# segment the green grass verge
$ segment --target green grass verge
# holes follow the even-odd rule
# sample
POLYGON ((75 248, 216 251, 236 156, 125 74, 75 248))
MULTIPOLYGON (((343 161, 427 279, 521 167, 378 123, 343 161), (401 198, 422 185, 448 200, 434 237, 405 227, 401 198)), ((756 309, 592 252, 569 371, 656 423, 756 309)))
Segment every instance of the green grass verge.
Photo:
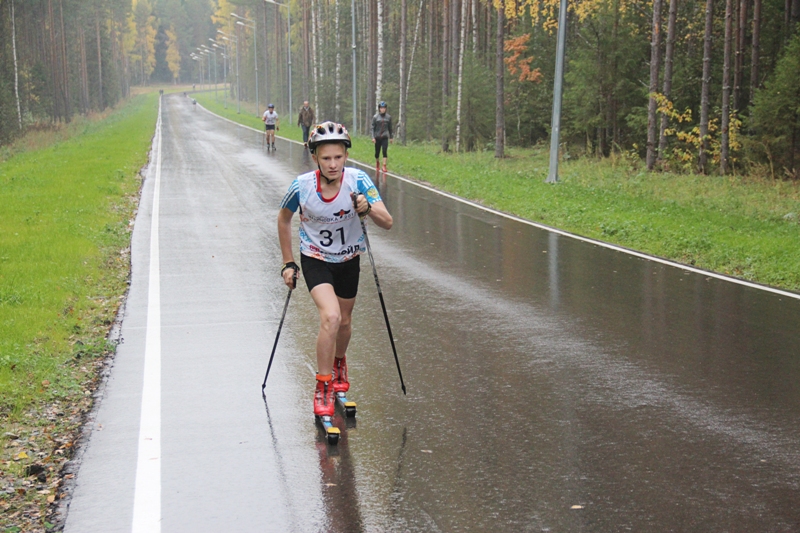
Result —
MULTIPOLYGON (((619 245, 686 264, 785 289, 800 291, 800 183, 752 178, 650 173, 642 169, 640 160, 618 157, 600 161, 590 158, 564 161, 560 166, 560 184, 545 184, 548 171, 548 153, 545 147, 508 149, 506 159, 496 160, 490 151, 461 154, 442 153, 438 146, 426 143, 404 145, 390 144, 389 154, 390 170, 448 192, 523 218, 542 223, 584 236, 619 245)), ((372 141, 364 136, 355 138, 350 158, 371 164, 374 155, 372 141)), ((226 117, 257 127, 261 126, 259 118, 233 114, 228 110, 226 117)), ((281 128, 281 133, 292 139, 301 139, 299 127, 281 128)), ((206 105, 208 95, 201 95, 199 101, 206 105)))
POLYGON ((157 115, 157 94, 136 97, 101 121, 85 121, 73 137, 39 150, 19 153, 0 164, 0 204, 3 208, 0 218, 0 412, 6 422, 13 420, 38 401, 65 398, 75 394, 83 395, 81 367, 86 360, 106 351, 105 338, 125 290, 129 271, 129 222, 134 210, 139 186, 138 171, 146 162, 157 115))
POLYGON ((107 357, 115 348, 105 340, 126 291, 130 268, 129 255, 130 232, 141 183, 138 174, 147 159, 157 117, 157 93, 134 97, 116 109, 88 117, 78 117, 66 126, 31 132, 3 154, 0 171, 0 309, 0 531, 44 532, 52 530, 63 517, 57 513, 62 483, 68 476, 63 467, 71 457, 107 357))

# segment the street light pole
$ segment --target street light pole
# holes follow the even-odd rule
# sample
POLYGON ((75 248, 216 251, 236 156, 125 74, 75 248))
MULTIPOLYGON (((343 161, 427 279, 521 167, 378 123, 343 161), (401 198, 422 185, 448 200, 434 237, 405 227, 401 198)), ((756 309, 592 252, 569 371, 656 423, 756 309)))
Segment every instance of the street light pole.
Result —
MULTIPOLYGON (((211 71, 210 73, 211 67, 211 60, 208 52, 205 48, 205 46, 201 44, 201 46, 196 48, 199 54, 198 57, 204 56, 206 57, 208 63, 208 67, 206 71, 207 72, 209 85, 210 85, 211 71)), ((202 83, 200 88, 205 88, 205 77, 202 83)))
MULTIPOLYGON (((205 81, 204 67, 202 55, 202 51, 201 54, 194 54, 195 59, 198 61, 200 68, 200 80, 201 90, 204 89, 205 81)), ((201 48, 197 48, 198 51, 201 48)))
POLYGON ((236 67, 237 89, 237 114, 239 114, 241 109, 241 92, 240 69, 240 53, 238 43, 239 39, 238 28, 237 29, 237 35, 235 39, 236 47, 236 67))
MULTIPOLYGON (((221 34, 225 45, 225 53, 223 56, 225 61, 224 65, 225 77, 227 81, 229 74, 229 68, 227 60, 230 55, 229 49, 228 42, 234 42, 236 39, 232 36, 229 37, 226 33, 221 30, 217 30, 217 33, 221 34)), ((224 104, 227 110, 227 104, 228 88, 226 85, 224 104)), ((237 81, 238 79, 238 72, 237 74, 237 81)), ((237 47, 238 50, 238 44, 237 47)))
POLYGON ((546 182, 549 183, 556 183, 559 181, 558 174, 558 164, 560 137, 560 126, 564 71, 566 30, 567 20, 567 0, 560 0, 560 6, 558 28, 557 49, 554 88, 554 95, 551 132, 549 173, 546 182))
MULTIPOLYGON (((215 101, 219 100, 218 99, 217 88, 217 74, 216 53, 216 49, 207 47, 206 45, 200 45, 205 49, 209 51, 209 53, 213 53, 214 63, 214 71, 213 69, 214 77, 215 101)), ((212 41, 213 46, 213 39, 209 38, 209 41, 212 41)))
POLYGON ((287 8, 287 47, 288 69, 288 97, 289 109, 287 116, 292 113, 293 106, 292 105, 292 70, 291 47, 291 8, 289 4, 278 3, 273 0, 264 0, 265 2, 275 4, 275 5, 287 8))

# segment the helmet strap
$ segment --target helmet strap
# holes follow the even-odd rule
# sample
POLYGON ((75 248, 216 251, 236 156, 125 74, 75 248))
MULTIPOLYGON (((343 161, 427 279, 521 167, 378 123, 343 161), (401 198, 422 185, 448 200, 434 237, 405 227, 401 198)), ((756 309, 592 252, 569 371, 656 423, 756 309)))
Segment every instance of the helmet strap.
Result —
MULTIPOLYGON (((330 179, 326 177, 321 169, 320 165, 318 164, 319 175, 325 180, 326 184, 330 185, 331 183, 335 182, 338 178, 330 179)), ((344 168, 342 171, 342 176, 344 173, 344 168)))

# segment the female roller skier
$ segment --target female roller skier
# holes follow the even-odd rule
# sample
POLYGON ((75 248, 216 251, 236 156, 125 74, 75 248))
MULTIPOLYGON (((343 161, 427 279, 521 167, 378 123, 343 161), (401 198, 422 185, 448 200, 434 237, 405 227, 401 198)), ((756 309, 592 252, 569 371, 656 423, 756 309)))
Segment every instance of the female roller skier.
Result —
POLYGON ((369 217, 378 226, 387 230, 391 228, 393 221, 372 181, 364 171, 345 166, 351 141, 346 128, 333 122, 323 122, 312 129, 308 147, 319 169, 299 176, 293 181, 281 203, 278 218, 278 234, 284 264, 281 273, 287 286, 293 287, 296 271, 301 270, 320 317, 320 327, 316 345, 317 367, 314 412, 317 416, 333 416, 336 392, 347 392, 349 388, 346 354, 351 335, 351 319, 359 282, 359 257, 366 251, 365 240, 359 217, 369 217), (294 262, 291 224, 292 216, 300 210, 300 267, 294 262))

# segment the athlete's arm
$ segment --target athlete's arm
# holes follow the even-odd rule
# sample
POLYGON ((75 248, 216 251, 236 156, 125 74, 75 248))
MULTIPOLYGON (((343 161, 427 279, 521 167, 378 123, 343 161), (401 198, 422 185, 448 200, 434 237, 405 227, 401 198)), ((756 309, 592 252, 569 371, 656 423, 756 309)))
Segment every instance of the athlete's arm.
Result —
MULTIPOLYGON (((282 257, 283 264, 294 262, 292 247, 292 231, 291 222, 294 212, 286 208, 280 208, 277 219, 278 229, 278 234, 282 257)), ((292 268, 283 271, 282 275, 285 283, 289 288, 294 288, 294 284, 292 277, 294 273, 292 268)))
POLYGON ((378 201, 371 204, 371 208, 369 211, 368 216, 372 219, 375 224, 386 230, 390 230, 393 224, 393 219, 382 201, 378 201))
POLYGON ((383 202, 379 200, 370 204, 367 199, 363 194, 359 194, 356 201, 357 205, 356 209, 359 214, 363 214, 365 213, 380 227, 387 230, 391 229, 393 223, 393 219, 386 208, 383 202))

